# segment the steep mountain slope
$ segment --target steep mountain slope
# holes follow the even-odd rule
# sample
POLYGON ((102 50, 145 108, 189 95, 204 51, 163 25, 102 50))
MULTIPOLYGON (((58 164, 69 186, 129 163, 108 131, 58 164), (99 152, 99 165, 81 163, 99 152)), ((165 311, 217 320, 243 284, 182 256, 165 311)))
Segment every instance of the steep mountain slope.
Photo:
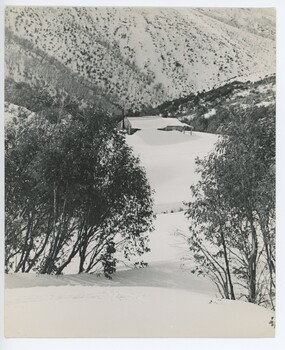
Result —
POLYGON ((75 100, 78 104, 83 106, 87 103, 91 103, 96 100, 96 107, 112 113, 118 113, 116 103, 118 100, 118 96, 114 95, 109 96, 99 87, 74 72, 56 59, 36 47, 33 43, 14 34, 6 28, 5 43, 5 61, 6 65, 5 74, 5 101, 25 107, 33 111, 39 111, 54 105, 62 104, 66 99, 75 100))
POLYGON ((265 38, 275 40, 275 9, 271 8, 264 8, 257 11, 250 9, 242 9, 242 17, 240 9, 236 8, 200 8, 199 12, 210 17, 225 23, 229 25, 265 38))
POLYGON ((166 102, 152 110, 152 114, 160 114, 164 116, 175 116, 184 122, 192 125, 196 131, 216 132, 220 132, 223 125, 226 125, 230 113, 238 109, 242 110, 264 108, 270 107, 274 108, 275 104, 275 99, 276 81, 275 74, 255 82, 240 82, 236 81, 228 83, 220 87, 208 91, 190 95, 182 98, 166 102))
MULTIPOLYGON (((139 109, 144 106, 150 105, 154 106, 170 99, 181 97, 193 92, 209 89, 235 77, 245 77, 255 79, 275 71, 275 17, 273 11, 257 9, 214 9, 176 8, 82 8, 8 7, 6 11, 6 26, 14 36, 12 41, 9 37, 6 46, 6 78, 11 78, 18 82, 23 81, 33 85, 37 79, 41 81, 46 79, 46 70, 52 71, 55 65, 61 64, 84 80, 85 84, 93 86, 101 92, 95 96, 107 96, 111 100, 117 101, 126 108, 139 109), (14 38, 26 39, 33 46, 23 47, 23 42, 14 38), (41 50, 49 59, 48 62, 37 50, 41 50), (36 60, 37 70, 32 68, 36 60)), ((61 86, 61 77, 50 82, 53 86, 61 86)), ((63 75, 69 74, 62 69, 63 75)))

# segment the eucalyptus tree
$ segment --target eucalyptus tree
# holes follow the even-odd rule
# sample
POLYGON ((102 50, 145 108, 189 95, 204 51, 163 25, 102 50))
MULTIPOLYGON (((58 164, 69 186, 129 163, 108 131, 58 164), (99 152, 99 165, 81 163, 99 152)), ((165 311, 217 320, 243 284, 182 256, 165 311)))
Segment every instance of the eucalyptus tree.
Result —
POLYGON ((133 155, 132 150, 125 142, 125 136, 117 132, 111 119, 87 110, 55 118, 46 118, 37 115, 27 118, 19 119, 7 126, 6 131, 6 249, 6 271, 19 271, 26 272, 33 270, 43 273, 62 273, 75 257, 78 262, 78 272, 91 272, 98 267, 102 268, 106 276, 110 276, 116 269, 116 253, 118 249, 122 250, 125 258, 148 251, 148 238, 146 233, 152 230, 152 195, 145 171, 141 166, 138 158, 133 155))
POLYGON ((201 179, 198 184, 192 187, 193 200, 189 203, 188 216, 191 220, 189 244, 197 264, 195 271, 209 273, 226 298, 235 298, 238 290, 239 296, 245 296, 250 303, 269 304, 274 308, 275 278, 275 111, 274 106, 262 107, 255 106, 249 110, 229 110, 230 121, 216 145, 214 152, 203 160, 197 160, 197 170, 201 175, 201 179))

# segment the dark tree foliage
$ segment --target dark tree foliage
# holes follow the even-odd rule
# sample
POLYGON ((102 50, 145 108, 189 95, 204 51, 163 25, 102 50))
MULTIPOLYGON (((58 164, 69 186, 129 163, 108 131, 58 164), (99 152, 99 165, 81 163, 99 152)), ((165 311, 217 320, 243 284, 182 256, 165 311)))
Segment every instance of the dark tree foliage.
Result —
POLYGON ((189 203, 188 216, 191 220, 189 244, 197 264, 192 272, 205 273, 210 275, 224 297, 233 299, 244 296, 251 302, 260 304, 269 305, 274 308, 275 286, 275 109, 271 106, 255 108, 251 111, 233 110, 229 112, 230 123, 223 131, 226 136, 221 137, 216 146, 215 151, 203 160, 197 160, 198 170, 202 178, 197 185, 192 187, 193 201, 189 203))
POLYGON ((117 259, 116 254, 119 250, 127 260, 134 254, 140 255, 148 250, 148 239, 146 232, 152 230, 152 194, 144 170, 125 142, 125 136, 115 130, 113 122, 101 115, 93 115, 92 111, 87 110, 83 112, 75 111, 74 116, 49 118, 37 115, 19 118, 7 125, 6 130, 5 159, 6 193, 6 223, 5 262, 6 272, 23 272, 36 271, 40 273, 60 274, 76 256, 78 263, 78 272, 90 272, 102 267, 107 278, 116 270, 117 259))
POLYGON ((50 95, 46 90, 41 87, 33 88, 28 84, 24 82, 20 82, 18 83, 11 79, 5 79, 5 101, 10 102, 19 106, 22 106, 32 111, 37 112, 48 109, 54 104, 54 102, 50 95))
MULTIPOLYGON (((228 111, 235 106, 243 105, 247 105, 249 109, 256 108, 265 101, 274 104, 275 94, 272 88, 275 84, 275 75, 272 75, 255 82, 245 82, 233 81, 207 91, 200 92, 166 102, 154 108, 151 114, 159 114, 163 116, 170 116, 177 117, 185 123, 190 124, 197 131, 221 134, 221 125, 227 124, 230 120, 228 111), (207 117, 206 114, 212 111, 215 113, 207 117)), ((142 114, 145 112, 142 109, 142 114)))

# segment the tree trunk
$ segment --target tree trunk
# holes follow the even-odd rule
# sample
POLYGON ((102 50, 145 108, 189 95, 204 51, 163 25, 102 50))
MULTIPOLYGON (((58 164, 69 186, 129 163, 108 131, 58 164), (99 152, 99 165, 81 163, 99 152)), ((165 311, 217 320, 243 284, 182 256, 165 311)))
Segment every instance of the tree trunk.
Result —
POLYGON ((264 245, 266 254, 266 258, 269 271, 270 278, 269 295, 271 304, 273 309, 275 309, 273 293, 275 289, 275 269, 274 256, 272 256, 272 254, 270 244, 270 234, 268 219, 269 215, 265 215, 259 214, 260 227, 261 229, 263 240, 264 245), (263 218, 268 218, 266 219, 263 218))
POLYGON ((222 230, 221 229, 222 246, 223 244, 224 257, 226 266, 226 270, 229 284, 231 297, 230 299, 235 300, 235 295, 233 286, 231 276, 229 265, 229 262, 227 252, 226 245, 224 237, 224 234, 222 230))
POLYGON ((34 211, 33 209, 31 216, 28 220, 27 231, 26 233, 24 245, 22 251, 21 257, 19 262, 17 266, 16 267, 15 272, 19 272, 21 268, 22 273, 23 272, 25 272, 25 263, 29 256, 30 250, 27 248, 29 248, 29 244, 28 244, 33 224, 34 215, 34 211))
POLYGON ((51 274, 53 269, 53 265, 55 258, 54 254, 56 249, 57 243, 59 239, 56 228, 57 216, 57 189, 58 189, 54 180, 53 189, 53 224, 52 237, 50 249, 44 265, 42 269, 41 268, 41 273, 46 274, 51 274))
POLYGON ((257 261, 257 254, 258 248, 257 235, 256 230, 254 226, 252 214, 250 212, 249 217, 252 240, 252 246, 249 261, 249 265, 248 269, 249 275, 249 302, 255 303, 257 297, 256 292, 256 273, 257 265, 256 267, 257 261))
POLYGON ((61 274, 65 267, 70 263, 73 258, 74 257, 75 257, 78 252, 79 249, 78 240, 74 245, 70 254, 68 258, 62 265, 57 268, 56 273, 57 275, 61 274))
POLYGON ((79 254, 80 258, 79 265, 79 273, 85 272, 84 271, 84 265, 86 258, 86 254, 89 238, 88 234, 88 230, 86 227, 84 230, 84 236, 79 244, 79 254))

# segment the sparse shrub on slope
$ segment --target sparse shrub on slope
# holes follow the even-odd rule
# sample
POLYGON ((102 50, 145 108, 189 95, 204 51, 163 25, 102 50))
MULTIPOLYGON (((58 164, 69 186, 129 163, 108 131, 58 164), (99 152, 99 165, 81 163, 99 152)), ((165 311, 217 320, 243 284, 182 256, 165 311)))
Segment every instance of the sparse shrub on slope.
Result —
POLYGON ((5 100, 12 103, 25 106, 32 103, 34 107, 39 108, 43 98, 51 100, 56 104, 69 97, 76 101, 78 105, 83 106, 92 104, 94 109, 98 111, 107 111, 111 114, 118 114, 118 109, 115 103, 118 103, 118 97, 113 93, 107 94, 97 85, 80 76, 64 65, 55 58, 50 56, 27 40, 14 34, 6 28, 5 43, 6 47, 5 56, 5 77, 5 100))
MULTIPOLYGON (((233 11, 240 14, 242 23, 246 13, 241 9, 228 9, 226 13, 220 10, 220 16, 209 16, 206 10, 191 8, 128 8, 18 7, 6 7, 6 27, 16 35, 26 40, 89 82, 101 89, 105 95, 117 95, 127 109, 138 109, 146 105, 156 106, 169 99, 179 98, 194 92, 206 90, 225 83, 230 78, 247 76, 257 78, 262 74, 273 73, 275 64, 274 16, 270 16, 255 9, 247 9, 252 16, 251 26, 238 26, 226 25, 233 11), (264 31, 258 30, 251 34, 251 27, 263 21, 264 30, 273 35, 264 36, 264 31)), ((8 57, 12 54, 6 49, 8 57)), ((19 54, 22 48, 17 48, 19 54)))

